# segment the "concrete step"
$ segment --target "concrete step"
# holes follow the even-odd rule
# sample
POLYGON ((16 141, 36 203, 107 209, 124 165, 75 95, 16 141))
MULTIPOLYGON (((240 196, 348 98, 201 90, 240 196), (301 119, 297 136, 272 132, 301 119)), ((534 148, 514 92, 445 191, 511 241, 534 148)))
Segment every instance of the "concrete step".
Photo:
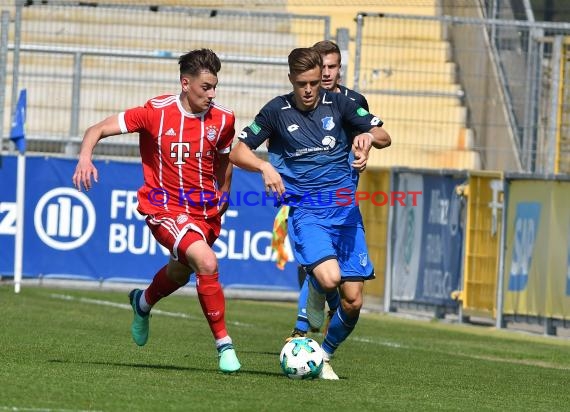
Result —
POLYGON ((474 145, 473 131, 460 124, 442 123, 418 123, 410 125, 410 122, 393 122, 385 125, 385 128, 392 138, 393 145, 402 146, 413 146, 438 149, 471 149, 474 145))
POLYGON ((380 60, 375 66, 369 65, 364 66, 360 73, 360 83, 362 88, 391 88, 399 89, 404 85, 407 90, 416 87, 420 90, 424 90, 427 88, 437 89, 441 87, 446 90, 450 85, 456 85, 456 67, 454 63, 442 62, 437 63, 433 62, 422 63, 409 61, 398 65, 380 60))
POLYGON ((367 41, 378 40, 384 41, 391 39, 402 41, 415 41, 419 40, 440 41, 444 39, 444 32, 442 23, 437 20, 416 20, 400 18, 373 18, 371 17, 364 20, 364 36, 367 41))
POLYGON ((398 39, 390 40, 380 39, 373 41, 364 40, 361 52, 362 61, 361 66, 364 68, 387 67, 401 67, 409 69, 410 64, 422 66, 432 64, 439 65, 443 63, 452 61, 452 55, 450 43, 443 41, 404 40, 398 39))
MULTIPOLYGON (((141 32, 152 33, 152 28, 158 28, 162 31, 170 28, 224 30, 232 30, 258 32, 289 33, 289 21, 277 15, 273 17, 258 18, 254 15, 242 14, 232 14, 232 18, 228 18, 227 13, 231 14, 231 10, 222 15, 210 8, 189 7, 185 8, 178 5, 177 9, 185 12, 164 10, 159 12, 151 12, 148 8, 134 7, 130 8, 126 7, 59 7, 55 6, 43 7, 24 7, 22 15, 26 24, 42 26, 60 32, 69 27, 70 31, 75 31, 84 27, 83 32, 89 33, 89 28, 98 26, 102 28, 109 26, 113 28, 113 32, 99 32, 104 35, 117 34, 134 29, 138 30, 138 37, 142 37, 141 32)), ((92 33, 97 37, 97 32, 92 33)), ((154 37, 157 37, 156 30, 154 37)))
POLYGON ((426 97, 395 95, 390 95, 368 94, 364 93, 367 97, 371 112, 377 115, 383 120, 388 123, 395 121, 406 121, 415 122, 434 121, 465 124, 467 115, 467 109, 459 103, 459 99, 450 97, 426 97))
POLYGON ((481 169, 481 164, 480 157, 477 152, 470 150, 437 149, 422 147, 399 145, 395 145, 385 149, 372 151, 368 163, 369 167, 385 167, 402 166, 420 168, 433 168, 438 169, 442 168, 457 169, 481 169))
MULTIPOLYGON (((350 27, 347 23, 354 23, 354 19, 358 12, 401 14, 429 16, 435 16, 439 14, 438 8, 435 1, 408 2, 400 0, 384 0, 380 1, 360 0, 352 0, 343 4, 331 4, 330 0, 312 0, 308 2, 305 0, 288 0, 287 5, 287 10, 292 13, 315 15, 329 15, 334 20, 339 20, 338 24, 345 23, 345 27, 350 27)), ((332 22, 336 25, 338 23, 332 22)))

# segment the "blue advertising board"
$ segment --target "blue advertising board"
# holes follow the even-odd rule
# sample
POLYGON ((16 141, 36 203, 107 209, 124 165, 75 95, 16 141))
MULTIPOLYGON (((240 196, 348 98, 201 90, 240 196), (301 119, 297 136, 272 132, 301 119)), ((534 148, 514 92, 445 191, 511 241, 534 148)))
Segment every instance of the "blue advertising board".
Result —
POLYGON ((464 222, 461 199, 455 193, 455 187, 464 182, 464 176, 427 171, 421 172, 406 170, 393 171, 393 191, 406 194, 406 202, 402 204, 395 203, 392 210, 393 219, 390 230, 392 258, 391 277, 391 298, 393 302, 409 302, 448 307, 457 307, 457 302, 451 299, 451 292, 458 289, 461 278, 464 222), (412 192, 416 194, 413 203, 410 199, 412 192))
MULTIPOLYGON (((116 281, 149 281, 158 269, 167 262, 169 254, 152 236, 142 216, 137 211, 137 189, 143 181, 140 163, 95 161, 100 180, 87 192, 78 192, 70 183, 77 160, 46 157, 28 157, 26 164, 23 277, 45 276, 116 281)), ((235 168, 229 208, 224 217, 221 234, 214 246, 214 250, 219 260, 220 278, 224 286, 235 286, 297 290, 298 286, 296 265, 290 260, 283 271, 277 268, 271 245, 273 219, 277 211, 271 201, 263 201, 261 176, 235 168)), ((14 259, 16 160, 7 155, 0 171, 0 273, 9 276, 13 273, 14 259)), ((287 240, 286 247, 291 248, 287 240)))

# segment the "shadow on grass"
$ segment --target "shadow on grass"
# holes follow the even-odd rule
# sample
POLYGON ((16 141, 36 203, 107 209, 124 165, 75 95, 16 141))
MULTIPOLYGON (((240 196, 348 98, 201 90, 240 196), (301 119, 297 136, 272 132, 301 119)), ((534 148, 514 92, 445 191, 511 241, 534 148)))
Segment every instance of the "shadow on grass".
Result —
MULTIPOLYGON (((172 365, 146 364, 128 363, 107 362, 99 361, 73 361, 58 359, 51 359, 46 362, 52 363, 73 364, 101 365, 134 368, 157 369, 164 370, 187 371, 203 372, 208 371, 222 374, 222 372, 217 369, 212 369, 187 367, 172 365)), ((227 374, 227 375, 242 374, 272 376, 282 376, 282 374, 273 372, 250 370, 245 370, 242 368, 239 372, 227 374)))
POLYGON ((266 351, 262 351, 244 350, 239 350, 240 353, 245 353, 261 355, 275 356, 279 357, 280 356, 280 352, 266 351))

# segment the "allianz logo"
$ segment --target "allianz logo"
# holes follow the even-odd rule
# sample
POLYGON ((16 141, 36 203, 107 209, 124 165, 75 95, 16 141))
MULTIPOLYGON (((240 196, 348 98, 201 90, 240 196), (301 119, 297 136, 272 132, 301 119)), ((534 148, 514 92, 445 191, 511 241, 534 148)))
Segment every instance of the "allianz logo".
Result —
POLYGON ((93 234, 96 224, 96 213, 93 204, 87 196, 73 188, 59 187, 46 192, 39 200, 34 211, 34 226, 37 234, 44 243, 54 249, 65 251, 78 248, 85 244, 93 234))

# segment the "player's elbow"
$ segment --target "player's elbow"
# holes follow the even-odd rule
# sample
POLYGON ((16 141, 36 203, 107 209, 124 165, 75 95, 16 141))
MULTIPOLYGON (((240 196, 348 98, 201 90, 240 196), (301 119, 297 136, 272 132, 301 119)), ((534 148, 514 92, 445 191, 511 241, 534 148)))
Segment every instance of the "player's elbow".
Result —
POLYGON ((236 146, 230 151, 229 156, 229 161, 234 165, 238 165, 239 161, 239 153, 242 149, 243 144, 242 142, 238 142, 236 146))

